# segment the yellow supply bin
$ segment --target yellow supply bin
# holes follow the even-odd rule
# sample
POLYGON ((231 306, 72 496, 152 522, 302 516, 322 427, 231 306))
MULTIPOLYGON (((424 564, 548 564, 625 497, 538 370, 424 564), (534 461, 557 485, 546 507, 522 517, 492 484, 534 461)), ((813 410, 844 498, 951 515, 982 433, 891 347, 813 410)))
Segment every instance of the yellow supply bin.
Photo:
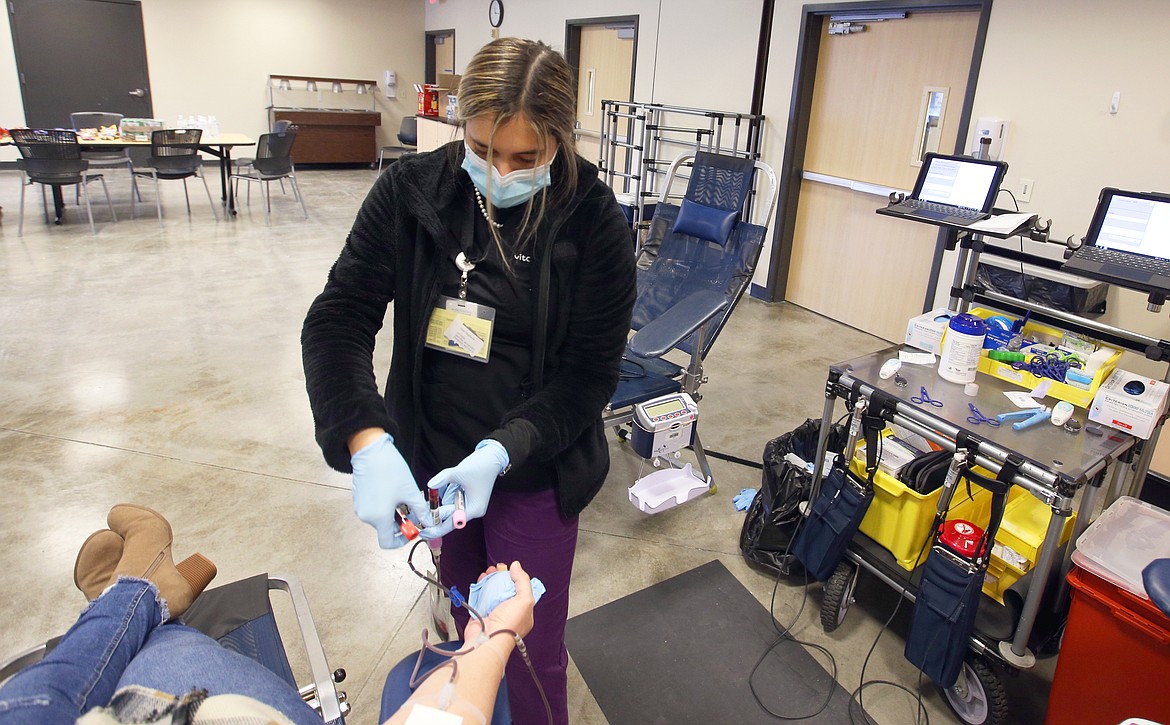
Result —
MULTIPOLYGON (((1035 388, 1041 381, 1047 380, 1051 383, 1047 394, 1059 400, 1065 401, 1082 408, 1088 408, 1101 384, 1115 369, 1123 353, 1118 349, 1095 373, 1088 390, 1054 380, 1037 376, 1028 371, 1014 369, 1011 364, 994 360, 987 356, 988 351, 984 349, 978 367, 978 371, 1020 386, 1030 390, 1035 388)), ((1063 331, 1030 320, 1024 327, 1024 335, 1032 333, 1051 339, 1059 340, 1064 335, 1063 331)), ((999 313, 983 308, 971 308, 969 313, 985 319, 999 313)))
MULTIPOLYGON (((928 541, 942 488, 922 495, 884 471, 877 470, 874 479, 874 497, 859 530, 892 553, 900 567, 909 571, 924 563, 928 552, 922 550, 928 541)), ((1050 507, 1023 488, 1013 487, 1010 492, 1003 519, 997 534, 983 591, 1002 604, 1004 592, 1034 566, 1051 516, 1050 507)), ((985 529, 990 521, 991 493, 976 484, 961 480, 954 493, 947 518, 969 521, 985 529)), ((865 479, 865 460, 855 455, 851 462, 852 472, 865 479)), ((1063 525, 1059 544, 1065 544, 1071 534, 1075 513, 1063 525)), ((977 473, 994 479, 992 472, 976 467, 977 473)), ((887 429, 882 437, 892 433, 887 429)))
MULTIPOLYGON (((919 494, 894 477, 878 469, 874 479, 874 497, 860 525, 860 531, 891 552, 900 566, 908 571, 925 562, 927 552, 922 550, 929 536, 942 489, 937 489, 927 494, 919 494)), ((969 496, 965 482, 961 482, 952 499, 949 517, 974 521, 983 510, 982 519, 987 522, 991 493, 972 483, 969 496)), ((855 456, 851 462, 852 471, 862 479, 866 477, 864 460, 855 456)), ((888 436, 891 432, 885 431, 883 437, 888 436)))

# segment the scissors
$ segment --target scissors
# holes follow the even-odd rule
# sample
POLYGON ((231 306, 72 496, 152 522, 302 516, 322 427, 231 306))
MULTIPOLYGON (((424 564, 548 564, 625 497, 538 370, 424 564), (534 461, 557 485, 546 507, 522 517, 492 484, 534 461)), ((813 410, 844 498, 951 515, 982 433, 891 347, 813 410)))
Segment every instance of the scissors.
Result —
POLYGON ((994 418, 987 418, 974 404, 969 402, 969 408, 973 414, 967 417, 967 422, 977 425, 982 424, 986 424, 992 427, 998 427, 1002 424, 1000 421, 994 418))
POLYGON ((925 386, 921 386, 919 396, 911 397, 911 402, 915 404, 928 404, 934 407, 943 407, 943 403, 941 401, 932 399, 929 394, 925 386))

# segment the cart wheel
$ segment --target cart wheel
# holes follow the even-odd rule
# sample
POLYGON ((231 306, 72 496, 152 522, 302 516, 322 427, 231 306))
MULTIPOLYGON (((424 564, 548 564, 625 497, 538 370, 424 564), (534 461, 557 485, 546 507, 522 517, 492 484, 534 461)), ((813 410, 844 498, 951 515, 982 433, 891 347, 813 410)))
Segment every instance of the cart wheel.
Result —
POLYGON ((823 589, 823 599, 821 609, 821 624, 826 633, 834 632, 842 623, 853 600, 853 594, 859 573, 859 569, 844 561, 839 563, 831 576, 825 583, 823 589))
POLYGON ((981 658, 970 654, 964 663, 958 679, 955 685, 943 691, 947 704, 961 721, 970 725, 998 725, 1007 721, 1008 706, 1006 693, 1002 680, 992 667, 981 658))

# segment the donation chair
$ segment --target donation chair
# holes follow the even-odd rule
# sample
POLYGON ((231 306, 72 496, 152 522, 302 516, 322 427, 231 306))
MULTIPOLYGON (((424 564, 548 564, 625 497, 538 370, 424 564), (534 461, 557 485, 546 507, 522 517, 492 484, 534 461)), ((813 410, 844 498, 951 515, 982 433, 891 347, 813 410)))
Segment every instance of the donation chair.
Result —
POLYGON ((19 164, 23 174, 20 209, 18 220, 18 236, 22 236, 25 190, 28 185, 36 183, 41 185, 46 224, 49 224, 48 205, 44 192, 46 186, 55 187, 54 194, 55 201, 59 201, 60 187, 75 184, 84 198, 92 235, 96 233, 87 185, 94 180, 101 182, 113 220, 117 220, 102 174, 88 174, 89 162, 82 157, 76 133, 70 130, 20 129, 11 129, 10 134, 22 157, 19 164))
POLYGON ((403 118, 397 136, 400 145, 390 145, 381 147, 378 162, 378 172, 381 174, 384 156, 388 152, 396 152, 403 153, 417 149, 417 121, 415 116, 408 116, 403 118))
MULTIPOLYGON (((133 173, 139 177, 149 177, 154 180, 156 199, 156 208, 160 227, 163 226, 159 180, 182 180, 188 215, 191 211, 186 179, 197 176, 202 181, 216 220, 219 221, 217 204, 212 197, 205 178, 202 174, 202 159, 199 154, 198 145, 202 136, 202 129, 166 129, 153 131, 151 139, 151 154, 148 161, 133 173)), ((132 214, 134 209, 132 196, 132 214)))
MULTIPOLYGON (((637 253, 637 292, 632 321, 633 334, 628 343, 617 388, 602 417, 606 427, 619 427, 618 434, 625 438, 624 427, 632 422, 634 405, 671 393, 686 392, 698 403, 701 385, 707 381, 702 363, 751 281, 776 204, 778 185, 774 170, 760 161, 705 152, 682 154, 670 164, 646 239, 637 253), (692 166, 686 192, 680 204, 668 203, 670 189, 684 163, 692 166), (745 220, 754 184, 765 178, 769 189, 754 200, 760 225, 745 220), (673 350, 690 357, 685 367, 662 357, 673 350)), ((713 480, 696 426, 693 449, 708 488, 714 492, 713 480)))
MULTIPOLYGON (((141 202, 141 196, 137 187, 133 163, 127 147, 118 149, 82 151, 82 157, 88 161, 90 168, 114 168, 126 166, 129 172, 132 186, 131 192, 141 202)), ((70 114, 72 127, 76 131, 87 129, 99 130, 104 127, 119 126, 124 114, 105 112, 75 112, 70 114)))
MULTIPOLYGON (((270 187, 271 180, 280 180, 283 184, 283 179, 288 178, 295 197, 300 203, 306 220, 308 214, 295 177, 295 170, 291 157, 291 149, 296 137, 296 131, 292 129, 263 134, 257 142, 257 156, 250 160, 249 171, 238 170, 230 176, 236 185, 235 198, 239 198, 239 181, 262 183, 264 192, 266 219, 270 217, 271 210, 270 187)), ((248 199, 249 206, 251 186, 249 184, 248 199)))
MULTIPOLYGON (((201 594, 179 621, 204 633, 228 649, 249 657, 263 665, 301 693, 301 698, 321 715, 324 725, 342 725, 350 709, 345 692, 338 692, 333 684, 343 681, 347 675, 343 669, 330 672, 302 585, 295 577, 262 574, 208 590, 201 594), (307 659, 310 680, 302 687, 295 679, 272 608, 269 591, 284 591, 289 597, 307 659)), ((58 637, 19 654, 0 664, 0 683, 5 682, 22 669, 43 659, 60 642, 58 637)))

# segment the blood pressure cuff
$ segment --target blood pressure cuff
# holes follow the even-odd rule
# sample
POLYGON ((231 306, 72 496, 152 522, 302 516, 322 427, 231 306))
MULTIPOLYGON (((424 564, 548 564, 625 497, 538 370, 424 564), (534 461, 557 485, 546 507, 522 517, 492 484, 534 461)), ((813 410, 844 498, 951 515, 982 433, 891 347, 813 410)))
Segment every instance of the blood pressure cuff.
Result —
POLYGON ((898 476, 909 488, 922 495, 930 494, 943 485, 952 456, 951 452, 944 450, 940 450, 920 455, 909 462, 899 471, 898 476))
POLYGON ((873 486, 835 464, 823 482, 820 491, 798 533, 793 546, 793 554, 816 580, 825 581, 831 576, 864 517, 873 498, 873 486))

